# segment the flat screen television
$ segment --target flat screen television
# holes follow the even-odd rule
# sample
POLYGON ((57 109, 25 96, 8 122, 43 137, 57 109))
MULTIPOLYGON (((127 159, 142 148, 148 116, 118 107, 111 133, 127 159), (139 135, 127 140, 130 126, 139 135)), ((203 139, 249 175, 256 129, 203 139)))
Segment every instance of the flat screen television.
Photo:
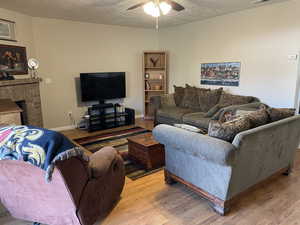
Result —
POLYGON ((81 97, 83 102, 90 101, 99 101, 100 103, 104 103, 104 100, 111 99, 122 98, 126 98, 126 89, 125 72, 110 72, 106 73, 80 73, 81 93, 81 97))

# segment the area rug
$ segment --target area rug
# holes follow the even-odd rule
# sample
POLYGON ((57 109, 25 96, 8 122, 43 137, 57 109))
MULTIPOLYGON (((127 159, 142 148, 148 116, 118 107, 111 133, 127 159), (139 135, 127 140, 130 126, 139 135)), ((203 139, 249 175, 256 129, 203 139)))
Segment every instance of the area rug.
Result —
POLYGON ((91 152, 95 152, 106 146, 111 146, 115 148, 120 154, 124 160, 126 176, 132 180, 135 180, 159 171, 163 168, 151 170, 147 170, 141 165, 135 162, 130 160, 128 156, 128 143, 127 138, 141 134, 151 132, 151 131, 138 126, 135 127, 118 131, 110 132, 88 137, 76 139, 74 141, 84 147, 91 152))

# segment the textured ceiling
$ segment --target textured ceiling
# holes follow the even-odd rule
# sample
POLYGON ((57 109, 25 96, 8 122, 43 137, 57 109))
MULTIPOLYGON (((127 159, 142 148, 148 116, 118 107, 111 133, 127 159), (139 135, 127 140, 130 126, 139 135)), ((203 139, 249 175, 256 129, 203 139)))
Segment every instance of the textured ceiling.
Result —
MULTIPOLYGON (((1 2, 0 7, 16 11, 36 17, 42 17, 62 19, 103 24, 108 24, 125 26, 146 27, 154 27, 155 23, 155 19, 153 17, 146 15, 141 7, 131 11, 127 11, 126 9, 133 5, 145 1, 143 0, 0 0, 1 2)), ((176 1, 184 6, 185 10, 178 12, 173 11, 166 16, 160 16, 159 21, 160 27, 168 27, 188 23, 194 21, 201 20, 229 13, 243 10, 263 5, 286 1, 287 0, 274 0, 261 4, 252 4, 253 0, 174 0, 176 1)))

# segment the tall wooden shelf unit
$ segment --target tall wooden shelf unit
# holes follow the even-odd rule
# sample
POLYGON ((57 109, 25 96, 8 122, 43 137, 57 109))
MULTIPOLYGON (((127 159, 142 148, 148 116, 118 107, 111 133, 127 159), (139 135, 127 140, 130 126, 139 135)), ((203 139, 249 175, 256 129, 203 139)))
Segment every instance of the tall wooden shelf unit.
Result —
POLYGON ((163 95, 168 93, 168 56, 167 52, 163 51, 145 51, 143 54, 143 72, 144 98, 144 119, 153 119, 154 115, 154 111, 152 105, 151 107, 150 98, 153 96, 158 96, 163 95))

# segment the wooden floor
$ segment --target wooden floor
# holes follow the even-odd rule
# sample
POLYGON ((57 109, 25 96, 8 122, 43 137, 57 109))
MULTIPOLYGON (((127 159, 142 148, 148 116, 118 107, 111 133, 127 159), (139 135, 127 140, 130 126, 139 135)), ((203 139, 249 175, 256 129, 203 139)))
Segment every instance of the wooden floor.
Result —
MULTIPOLYGON (((296 160, 294 172, 288 177, 282 176, 275 178, 263 186, 258 188, 242 199, 234 206, 228 216, 222 217, 214 213, 205 200, 202 199, 181 184, 176 184, 170 187, 164 183, 163 172, 159 172, 134 181, 126 179, 126 184, 120 201, 117 205, 104 221, 95 223, 98 225, 200 225, 293 225, 300 224, 300 152, 298 151, 296 156, 296 160)), ((0 218, 0 225, 26 225, 30 223, 13 219, 7 216, 0 218)))

